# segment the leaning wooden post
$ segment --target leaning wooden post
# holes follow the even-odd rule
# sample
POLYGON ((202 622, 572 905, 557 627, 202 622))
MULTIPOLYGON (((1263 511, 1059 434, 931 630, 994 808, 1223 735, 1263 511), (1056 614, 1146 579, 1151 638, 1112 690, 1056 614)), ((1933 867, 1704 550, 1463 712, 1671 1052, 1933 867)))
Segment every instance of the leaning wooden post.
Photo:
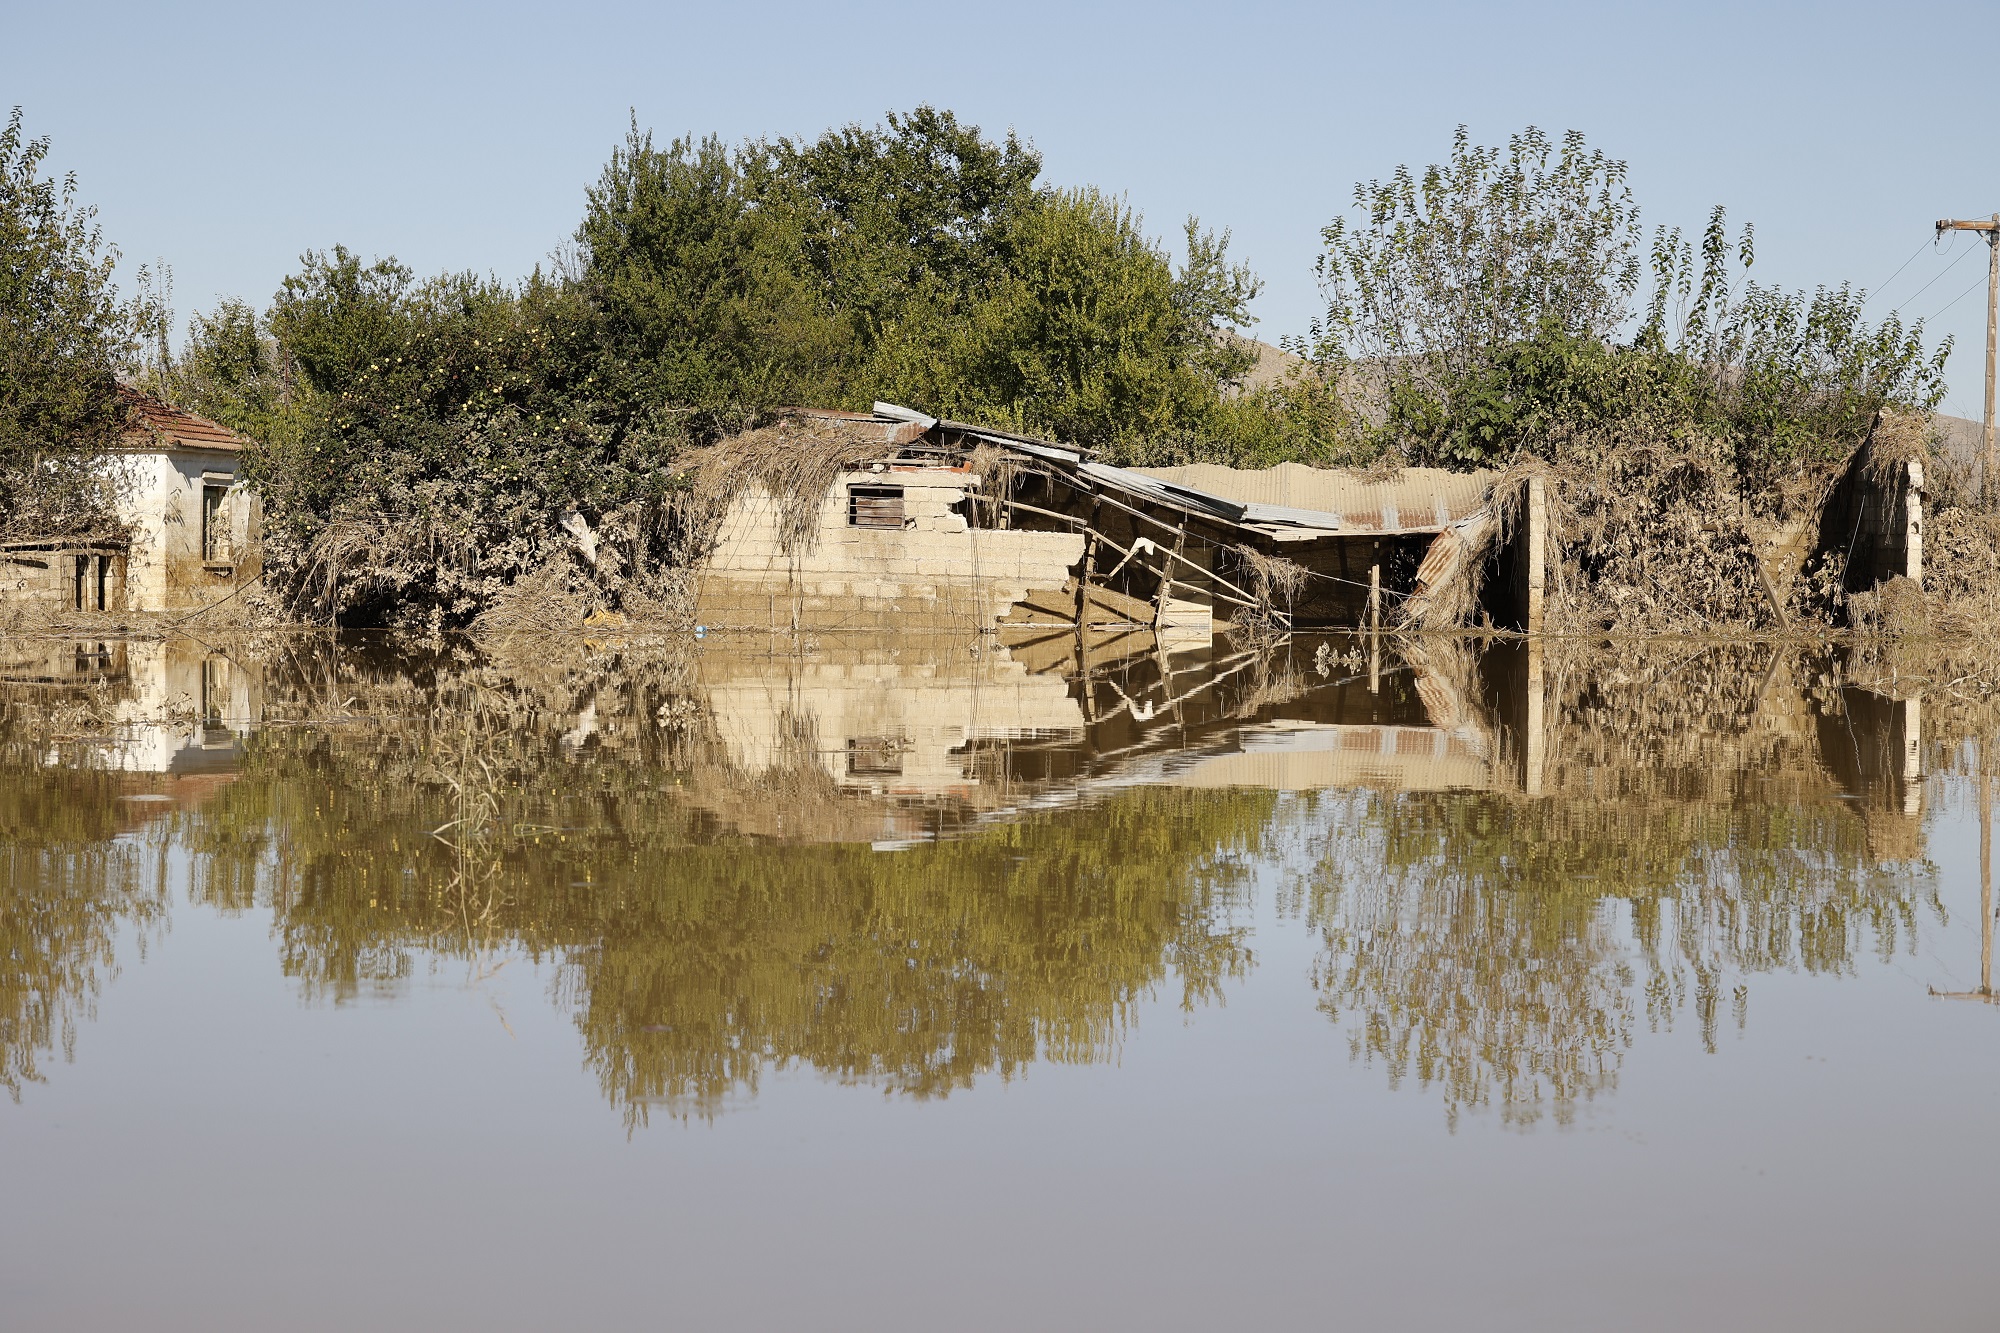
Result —
MULTIPOLYGON (((1165 623, 1168 608, 1176 582, 1173 572, 1174 560, 1163 561, 1163 566, 1154 623, 1154 631, 1157 638, 1165 623)), ((1186 529, 1184 521, 1177 530, 1172 551, 1174 558, 1181 558, 1185 540, 1186 529)))
POLYGON ((1367 612, 1370 634, 1379 634, 1381 605, 1381 568, 1378 551, 1371 565, 1367 612))

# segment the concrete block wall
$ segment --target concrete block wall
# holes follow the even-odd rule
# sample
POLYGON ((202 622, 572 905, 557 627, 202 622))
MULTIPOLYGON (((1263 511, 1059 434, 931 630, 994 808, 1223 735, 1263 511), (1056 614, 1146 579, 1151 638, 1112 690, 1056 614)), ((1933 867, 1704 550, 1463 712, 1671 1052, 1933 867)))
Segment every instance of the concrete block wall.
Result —
POLYGON ((1031 590, 1061 587, 1084 552, 1081 535, 972 528, 954 508, 978 482, 970 473, 950 468, 910 468, 840 474, 822 503, 810 539, 791 554, 783 548, 780 504, 761 488, 753 488, 734 503, 720 525, 716 549, 704 569, 696 614, 704 623, 720 627, 847 626, 876 617, 909 628, 990 623, 1031 590), (905 525, 900 531, 849 526, 848 493, 853 486, 903 488, 905 525))

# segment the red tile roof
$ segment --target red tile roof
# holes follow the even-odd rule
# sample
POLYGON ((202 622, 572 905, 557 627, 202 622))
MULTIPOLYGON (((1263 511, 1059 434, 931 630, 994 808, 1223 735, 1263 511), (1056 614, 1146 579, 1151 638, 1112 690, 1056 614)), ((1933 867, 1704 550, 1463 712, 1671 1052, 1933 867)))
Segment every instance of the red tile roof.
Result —
POLYGON ((130 423, 123 442, 127 449, 190 449, 238 453, 248 441, 233 431, 203 417, 174 407, 145 393, 121 384, 119 390, 121 399, 127 405, 130 423))

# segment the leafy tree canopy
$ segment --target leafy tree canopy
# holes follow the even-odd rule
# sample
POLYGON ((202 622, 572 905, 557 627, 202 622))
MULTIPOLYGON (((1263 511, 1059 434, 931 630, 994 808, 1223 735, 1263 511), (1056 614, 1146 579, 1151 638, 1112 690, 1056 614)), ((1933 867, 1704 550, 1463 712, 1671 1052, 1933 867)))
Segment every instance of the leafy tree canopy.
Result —
POLYGON ((50 141, 26 138, 21 109, 15 107, 0 132, 0 531, 58 534, 101 527, 112 520, 93 465, 100 452, 116 440, 125 422, 114 376, 132 353, 142 313, 136 305, 120 301, 112 279, 119 252, 102 238, 93 207, 79 203, 73 174, 59 181, 42 173, 50 141))
POLYGON ((1865 294, 1844 286, 1807 295, 1758 285, 1743 276, 1755 257, 1750 227, 1731 240, 1722 208, 1714 210, 1698 246, 1674 229, 1644 235, 1624 164, 1570 132, 1558 142, 1533 127, 1510 138, 1505 148, 1475 145, 1461 126, 1446 162, 1356 186, 1353 212, 1327 225, 1318 271, 1327 309, 1292 349, 1311 360, 1311 369, 1281 393, 1292 416, 1339 440, 1334 454, 1366 459, 1393 449, 1420 463, 1475 467, 1525 451, 1553 457, 1578 438, 1622 424, 1662 438, 1684 431, 1716 436, 1750 480, 1795 462, 1844 458, 1886 402, 1933 408, 1941 396, 1948 343, 1927 354, 1920 324, 1907 327, 1893 314, 1872 327, 1860 317, 1865 294), (1653 289, 1642 307, 1636 302, 1649 265, 1653 289))

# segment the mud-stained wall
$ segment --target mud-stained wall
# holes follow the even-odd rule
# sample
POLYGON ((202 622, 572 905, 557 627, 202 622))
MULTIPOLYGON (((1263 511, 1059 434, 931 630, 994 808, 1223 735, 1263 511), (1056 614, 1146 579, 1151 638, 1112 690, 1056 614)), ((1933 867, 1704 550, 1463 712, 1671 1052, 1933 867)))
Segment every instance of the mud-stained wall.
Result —
POLYGON ((881 621, 903 629, 960 628, 989 624, 1033 590, 1062 588, 1084 553, 1081 535, 972 528, 964 514, 954 511, 978 485, 973 474, 953 468, 893 468, 841 474, 822 503, 808 548, 787 555, 781 537, 782 506, 760 488, 737 498, 720 526, 716 551, 705 567, 697 603, 698 620, 717 628, 858 628, 881 621), (899 527, 857 525, 856 516, 869 523, 901 522, 899 527), (900 509, 884 494, 899 491, 900 509))
POLYGON ((111 543, 49 543, 20 544, 0 551, 0 603, 33 606, 52 611, 120 611, 126 609, 126 552, 122 545, 111 543))
POLYGON ((1879 468, 1874 464, 1872 443, 1860 451, 1830 496, 1821 516, 1817 556, 1838 561, 1843 571, 1843 590, 1850 593, 1865 591, 1888 578, 1902 576, 1922 582, 1923 463, 1913 460, 1879 468))
POLYGON ((122 508, 132 529, 127 576, 127 609, 146 611, 194 610, 222 599, 261 573, 261 513, 257 495, 240 481, 238 456, 228 451, 182 450, 133 454, 124 463, 122 508), (226 488, 218 515, 222 538, 204 550, 204 490, 212 485, 226 488))

